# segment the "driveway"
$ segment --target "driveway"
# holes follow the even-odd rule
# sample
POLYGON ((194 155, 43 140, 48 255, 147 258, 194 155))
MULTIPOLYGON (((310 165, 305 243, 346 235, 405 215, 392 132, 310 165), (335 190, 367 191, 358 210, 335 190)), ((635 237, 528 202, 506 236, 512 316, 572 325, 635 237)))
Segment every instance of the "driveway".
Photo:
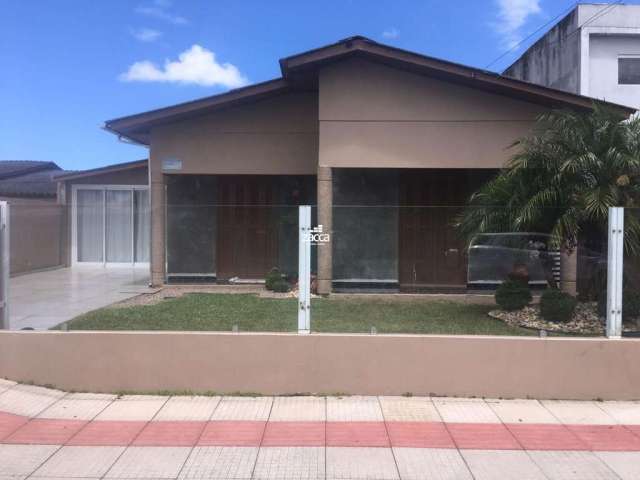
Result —
POLYGON ((73 267, 21 275, 10 279, 9 296, 10 329, 15 330, 30 327, 36 329, 47 329, 83 313, 109 305, 149 291, 148 284, 149 273, 147 268, 135 268, 73 267))

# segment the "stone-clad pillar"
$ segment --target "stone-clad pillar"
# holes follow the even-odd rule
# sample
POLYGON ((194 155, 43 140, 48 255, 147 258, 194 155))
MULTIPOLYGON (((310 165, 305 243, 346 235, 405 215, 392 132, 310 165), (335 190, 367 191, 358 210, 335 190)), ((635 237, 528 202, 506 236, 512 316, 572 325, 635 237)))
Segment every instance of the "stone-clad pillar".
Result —
POLYGON ((331 241, 317 245, 317 261, 318 265, 317 286, 318 294, 325 295, 331 293, 332 287, 332 239, 333 241, 332 222, 333 194, 332 187, 332 171, 330 167, 323 167, 319 166, 317 176, 317 210, 318 224, 323 226, 324 233, 330 233, 331 241))
POLYGON ((160 162, 151 155, 149 163, 150 193, 150 210, 151 232, 150 259, 150 281, 153 286, 160 286, 164 284, 165 280, 165 219, 166 205, 165 184, 160 162))
POLYGON ((577 247, 570 252, 564 251, 561 252, 560 273, 560 282, 562 291, 574 296, 577 294, 577 262, 578 256, 577 247))

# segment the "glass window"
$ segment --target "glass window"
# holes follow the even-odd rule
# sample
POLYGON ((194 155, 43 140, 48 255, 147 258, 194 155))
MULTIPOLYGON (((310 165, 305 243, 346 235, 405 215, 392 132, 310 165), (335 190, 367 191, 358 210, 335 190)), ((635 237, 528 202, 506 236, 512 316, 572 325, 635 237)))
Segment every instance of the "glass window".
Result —
POLYGON ((620 57, 618 60, 618 84, 632 84, 636 85, 640 84, 640 56, 636 57, 620 57))

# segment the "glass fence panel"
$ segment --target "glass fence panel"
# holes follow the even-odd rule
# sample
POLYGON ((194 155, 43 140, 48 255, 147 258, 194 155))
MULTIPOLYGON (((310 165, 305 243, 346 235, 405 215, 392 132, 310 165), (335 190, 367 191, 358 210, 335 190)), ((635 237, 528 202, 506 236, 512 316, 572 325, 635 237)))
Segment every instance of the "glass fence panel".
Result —
POLYGON ((627 208, 625 211, 625 248, 623 282, 622 315, 622 336, 640 337, 640 226, 640 208, 627 208))

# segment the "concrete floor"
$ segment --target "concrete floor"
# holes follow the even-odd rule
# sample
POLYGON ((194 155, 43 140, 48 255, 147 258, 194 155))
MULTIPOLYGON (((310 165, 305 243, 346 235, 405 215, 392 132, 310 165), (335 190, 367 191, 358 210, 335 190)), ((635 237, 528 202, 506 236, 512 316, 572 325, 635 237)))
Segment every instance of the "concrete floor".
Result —
POLYGON ((83 313, 121 301, 142 293, 151 291, 148 287, 149 272, 147 268, 110 267, 84 267, 65 268, 22 275, 10 279, 9 296, 10 329, 17 330, 24 328, 47 329, 83 313))

